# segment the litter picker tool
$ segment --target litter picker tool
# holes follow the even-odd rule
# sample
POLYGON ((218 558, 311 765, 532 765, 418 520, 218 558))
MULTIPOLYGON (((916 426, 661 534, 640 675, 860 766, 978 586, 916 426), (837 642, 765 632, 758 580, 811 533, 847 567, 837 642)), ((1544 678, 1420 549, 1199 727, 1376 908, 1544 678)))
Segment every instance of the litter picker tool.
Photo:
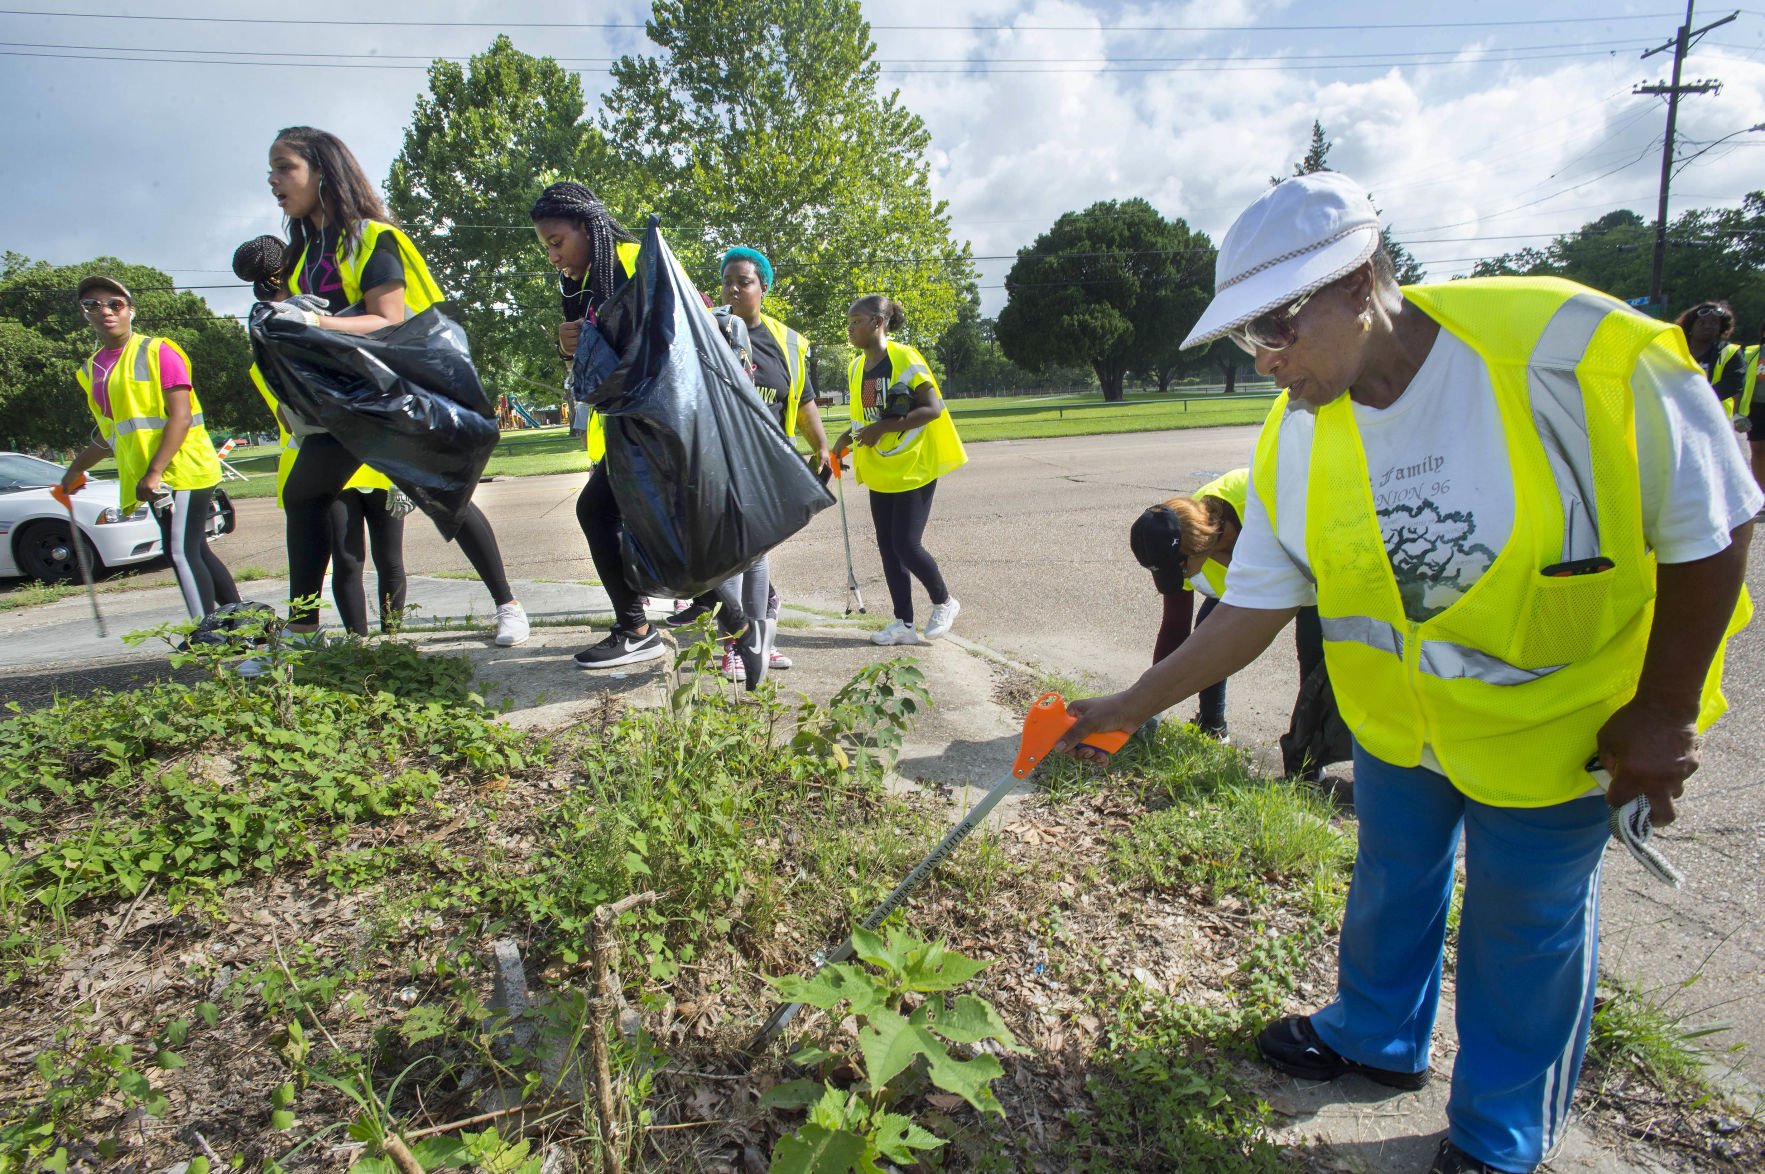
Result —
MULTIPOLYGON (((1019 782, 1028 777, 1075 721, 1067 712, 1064 700, 1056 691, 1043 694, 1030 708, 1025 719, 1017 755, 1012 768, 996 781, 988 792, 910 872, 888 897, 862 921, 861 927, 872 932, 919 887, 943 859, 963 841, 1019 782)), ((751 1054, 757 1052, 795 1017, 802 1005, 794 1002, 776 1008, 744 1050, 751 1054)), ((1126 730, 1095 733, 1081 743, 1111 754, 1119 750, 1131 736, 1126 730)), ((817 954, 812 963, 815 973, 827 965, 847 960, 854 952, 850 936, 836 950, 817 954)))
POLYGON ((846 562, 848 598, 846 602, 844 614, 848 617, 852 614, 852 601, 856 600, 859 614, 867 614, 854 569, 846 510, 843 498, 843 479, 840 454, 835 451, 830 453, 830 461, 834 474, 836 499, 839 507, 846 562))
POLYGON ((86 588, 98 635, 102 638, 109 637, 96 594, 94 578, 83 535, 79 527, 71 498, 88 480, 82 473, 69 491, 58 485, 51 488, 51 496, 67 509, 70 529, 70 545, 73 547, 83 582, 86 588))

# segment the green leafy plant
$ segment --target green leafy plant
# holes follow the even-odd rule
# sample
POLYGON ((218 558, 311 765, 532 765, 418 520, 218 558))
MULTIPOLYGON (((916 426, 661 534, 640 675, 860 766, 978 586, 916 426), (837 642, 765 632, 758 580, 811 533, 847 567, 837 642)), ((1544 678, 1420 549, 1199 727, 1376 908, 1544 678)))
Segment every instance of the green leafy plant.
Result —
POLYGON ((808 1107, 805 1126, 780 1141, 773 1155, 774 1171, 831 1174, 880 1172, 879 1159, 902 1164, 917 1162, 916 1152, 937 1149, 945 1142, 895 1109, 904 1098, 933 1087, 960 1097, 979 1112, 1004 1115, 990 1084, 1004 1073, 996 1054, 985 1050, 965 1060, 951 1053, 951 1045, 988 1045, 997 1050, 1024 1052, 989 1002, 972 995, 945 996, 980 973, 987 964, 892 929, 886 939, 859 927, 853 931, 854 954, 870 968, 852 963, 831 964, 812 977, 788 976, 769 980, 780 998, 833 1012, 843 1008, 860 1023, 854 1048, 805 1045, 792 1054, 792 1063, 821 1069, 823 1080, 794 1080, 774 1087, 762 1101, 769 1107, 808 1107), (848 1065, 860 1075, 851 1089, 837 1086, 826 1076, 848 1065))

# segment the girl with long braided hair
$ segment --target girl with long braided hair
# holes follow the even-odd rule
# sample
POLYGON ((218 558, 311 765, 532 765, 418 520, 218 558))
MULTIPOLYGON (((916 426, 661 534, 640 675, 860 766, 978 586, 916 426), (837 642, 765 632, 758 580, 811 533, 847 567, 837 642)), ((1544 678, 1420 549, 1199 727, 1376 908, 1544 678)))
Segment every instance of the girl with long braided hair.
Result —
MULTIPOLYGON (((548 186, 531 207, 530 218, 551 265, 559 271, 562 319, 557 329, 559 355, 567 361, 574 355, 584 322, 594 324, 602 307, 633 270, 639 246, 589 187, 566 180, 548 186)), ((583 669, 603 669, 660 658, 666 653, 659 632, 648 622, 643 599, 627 582, 620 540, 622 517, 605 468, 605 436, 597 413, 589 418, 586 447, 595 466, 576 506, 577 520, 587 540, 598 576, 613 605, 616 625, 604 640, 576 654, 575 663, 583 669)))
MULTIPOLYGON (((311 127, 291 127, 280 131, 269 152, 269 188, 288 220, 290 246, 276 284, 290 294, 308 297, 271 303, 278 315, 299 317, 308 326, 362 336, 396 325, 445 297, 412 242, 394 223, 350 149, 336 136, 311 127)), ((299 447, 282 489, 287 528, 291 600, 317 596, 334 552, 328 512, 361 464, 334 437, 288 412, 286 401, 282 406, 299 447)), ((494 533, 481 510, 471 504, 457 536, 459 546, 492 595, 496 608, 496 645, 507 647, 525 642, 530 623, 509 584, 494 533)), ((289 632, 315 632, 319 623, 316 609, 297 607, 291 610, 289 632)))

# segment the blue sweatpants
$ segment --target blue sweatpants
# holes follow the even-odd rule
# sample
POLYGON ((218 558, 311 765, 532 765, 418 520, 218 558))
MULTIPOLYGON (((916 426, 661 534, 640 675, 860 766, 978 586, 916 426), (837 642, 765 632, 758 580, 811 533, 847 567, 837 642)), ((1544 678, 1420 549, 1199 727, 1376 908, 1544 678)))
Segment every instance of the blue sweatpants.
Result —
POLYGON ((1460 1044, 1448 1105, 1449 1137, 1467 1153, 1502 1170, 1531 1171, 1562 1135, 1586 1045, 1597 976, 1599 871, 1608 836, 1606 803, 1598 794, 1543 808, 1497 808, 1468 799, 1438 772, 1398 767, 1369 755, 1357 743, 1354 753, 1354 798, 1359 827, 1359 846, 1341 935, 1338 997, 1311 1018, 1320 1039, 1349 1059, 1388 1070, 1419 1071, 1427 1067, 1441 982, 1443 946, 1461 826, 1466 840, 1466 884, 1459 928, 1456 1019, 1460 1044))

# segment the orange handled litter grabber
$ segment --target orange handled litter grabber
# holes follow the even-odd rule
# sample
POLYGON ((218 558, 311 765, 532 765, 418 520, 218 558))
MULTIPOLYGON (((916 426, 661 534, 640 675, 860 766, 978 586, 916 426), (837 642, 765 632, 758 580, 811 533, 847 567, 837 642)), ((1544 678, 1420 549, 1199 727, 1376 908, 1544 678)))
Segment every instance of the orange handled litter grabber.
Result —
POLYGON ((830 461, 834 474, 836 499, 839 506, 846 561, 848 597, 845 606, 845 616, 849 617, 852 613, 852 600, 856 600, 859 614, 867 614, 856 577, 853 563, 846 509, 843 498, 843 479, 840 456, 837 451, 830 451, 830 461))
POLYGON ((108 638, 107 628, 102 616, 96 594, 93 572, 87 553, 84 539, 77 522, 71 498, 88 480, 82 472, 70 490, 64 490, 59 484, 51 488, 51 496, 62 504, 68 511, 70 530, 69 540, 74 550, 83 581, 87 591, 98 634, 102 638, 108 638))
MULTIPOLYGON (((987 816, 1016 784, 1028 777, 1075 721, 1067 712, 1064 700, 1056 691, 1043 694, 1028 710, 1014 764, 948 834, 860 924, 866 931, 874 931, 987 816)), ((776 1008, 744 1049, 749 1053, 757 1052, 795 1016, 802 1004, 793 1002, 776 1008)), ((1130 732, 1118 730, 1093 734, 1081 743, 1112 755, 1128 741, 1130 732)), ((831 963, 843 962, 854 954, 850 936, 835 951, 817 954, 812 963, 814 973, 831 963)))

